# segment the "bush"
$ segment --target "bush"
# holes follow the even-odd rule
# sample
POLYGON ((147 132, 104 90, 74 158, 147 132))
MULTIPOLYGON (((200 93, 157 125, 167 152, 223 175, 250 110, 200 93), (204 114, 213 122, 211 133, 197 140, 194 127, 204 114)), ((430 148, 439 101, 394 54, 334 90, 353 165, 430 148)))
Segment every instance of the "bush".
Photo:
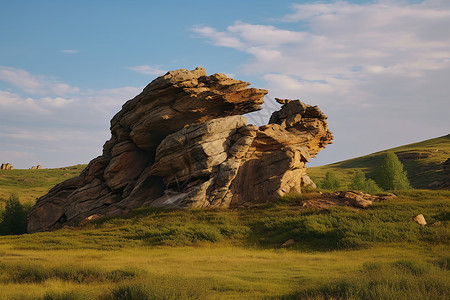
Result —
POLYGON ((350 185, 350 189, 361 191, 371 194, 381 192, 381 188, 377 185, 375 181, 371 179, 366 179, 365 174, 361 171, 357 171, 352 179, 352 181, 350 185))
POLYGON ((325 178, 320 185, 321 188, 334 191, 339 189, 341 186, 341 185, 338 179, 333 171, 327 171, 325 178))
POLYGON ((5 235, 9 235, 20 234, 26 233, 27 227, 27 209, 20 203, 19 198, 16 194, 11 194, 10 198, 6 202, 5 208, 1 215, 0 233, 5 235))
POLYGON ((406 171, 403 170, 403 165, 398 158, 394 152, 388 152, 382 164, 375 172, 375 178, 376 182, 379 186, 385 190, 402 190, 411 188, 409 180, 408 180, 406 171))

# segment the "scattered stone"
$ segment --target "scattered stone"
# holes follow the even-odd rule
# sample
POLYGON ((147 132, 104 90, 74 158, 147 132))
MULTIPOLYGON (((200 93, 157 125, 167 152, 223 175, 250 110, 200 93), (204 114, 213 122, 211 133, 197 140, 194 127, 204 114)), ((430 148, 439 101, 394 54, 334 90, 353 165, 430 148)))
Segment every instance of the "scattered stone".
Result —
POLYGON ((438 221, 434 223, 430 226, 436 227, 439 227, 443 225, 444 224, 440 221, 438 221))
POLYGON ((356 196, 353 200, 353 202, 354 206, 362 208, 366 208, 370 207, 373 203, 371 200, 367 200, 360 196, 356 196))
POLYGON ((427 223, 423 215, 421 214, 418 215, 413 218, 413 219, 415 222, 422 226, 428 225, 427 224, 427 223))
POLYGON ((91 221, 98 219, 102 217, 103 217, 103 215, 95 214, 93 215, 92 215, 80 221, 79 226, 82 226, 90 222, 91 221))
POLYGON ((290 239, 288 240, 281 245, 281 247, 285 248, 290 246, 294 244, 295 243, 294 239, 290 239))
POLYGON ((111 138, 104 145, 102 155, 92 160, 79 176, 60 183, 39 199, 28 215, 28 232, 53 230, 66 225, 76 225, 92 215, 114 215, 123 214, 142 206, 183 208, 190 207, 245 207, 274 200, 287 193, 301 192, 301 187, 313 185, 306 173, 306 162, 332 141, 332 134, 327 128, 326 117, 318 107, 305 104, 298 100, 284 99, 282 108, 272 114, 268 125, 262 126, 248 125, 242 114, 260 110, 266 90, 249 88, 249 83, 230 78, 223 74, 215 74, 208 76, 202 67, 191 71, 183 69, 169 72, 151 82, 139 95, 125 103, 120 111, 111 119, 111 138))

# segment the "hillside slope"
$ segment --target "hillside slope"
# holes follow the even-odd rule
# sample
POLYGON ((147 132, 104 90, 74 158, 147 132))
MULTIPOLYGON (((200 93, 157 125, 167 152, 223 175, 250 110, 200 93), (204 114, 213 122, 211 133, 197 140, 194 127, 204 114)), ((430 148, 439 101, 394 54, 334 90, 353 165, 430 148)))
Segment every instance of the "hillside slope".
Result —
POLYGON ((8 199, 11 193, 18 193, 21 202, 30 202, 34 203, 37 198, 47 193, 55 185, 65 180, 79 175, 86 165, 78 165, 74 166, 52 169, 30 170, 25 169, 5 170, 0 170, 0 201, 8 199))
POLYGON ((445 136, 440 137, 377 152, 372 154, 324 166, 308 168, 308 174, 313 180, 317 182, 323 179, 326 172, 330 170, 334 171, 341 180, 344 185, 349 184, 352 176, 357 170, 361 170, 370 176, 376 167, 381 163, 387 151, 394 151, 397 155, 404 165, 404 168, 407 172, 409 180, 414 188, 425 189, 449 189, 450 174, 448 161, 446 165, 448 169, 444 169, 444 164, 450 157, 450 134, 445 136))

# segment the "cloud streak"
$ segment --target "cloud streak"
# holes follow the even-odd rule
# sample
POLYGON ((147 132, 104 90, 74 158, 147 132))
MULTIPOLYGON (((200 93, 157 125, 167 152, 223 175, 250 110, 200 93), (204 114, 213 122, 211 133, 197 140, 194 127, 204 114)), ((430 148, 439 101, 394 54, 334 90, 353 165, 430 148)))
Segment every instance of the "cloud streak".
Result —
POLYGON ((160 66, 141 65, 137 66, 131 67, 127 67, 127 69, 143 74, 148 75, 161 75, 167 72, 167 71, 160 69, 160 66))
POLYGON ((11 67, 7 66, 0 66, 0 81, 3 81, 12 85, 27 93, 32 94, 45 95, 49 94, 62 95, 74 93, 77 93, 81 90, 77 87, 73 87, 65 83, 60 82, 55 79, 40 75, 33 75, 25 70, 11 67))
POLYGON ((61 50, 62 53, 69 54, 76 54, 80 52, 79 50, 73 49, 64 49, 66 50, 61 50))

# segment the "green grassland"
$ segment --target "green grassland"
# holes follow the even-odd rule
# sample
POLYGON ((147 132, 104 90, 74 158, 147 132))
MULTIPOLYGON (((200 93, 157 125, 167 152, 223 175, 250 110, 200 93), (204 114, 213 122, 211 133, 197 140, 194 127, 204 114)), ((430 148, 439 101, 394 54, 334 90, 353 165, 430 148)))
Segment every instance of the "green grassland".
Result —
MULTIPOLYGON (((301 207, 304 200, 321 197, 318 191, 286 196, 277 202, 252 208, 232 209, 204 209, 170 210, 151 208, 141 208, 125 216, 102 218, 80 227, 65 227, 57 231, 13 236, 0 236, 0 299, 448 299, 450 295, 450 257, 449 252, 450 191, 417 190, 395 191, 399 198, 375 203, 366 210, 338 206, 327 209, 307 208, 301 207), (411 219, 418 214, 423 214, 429 225, 421 227, 411 219), (287 248, 280 245, 292 238, 296 242, 287 248)), ((61 181, 78 175, 86 165, 57 169, 0 171, 0 200, 6 200, 12 192, 17 193, 22 202, 33 201, 61 181)), ((445 161, 450 151, 449 136, 393 149, 398 153, 402 151, 420 151, 434 154, 412 161, 429 168, 445 161)), ((383 153, 376 153, 369 156, 310 170, 312 178, 321 178, 330 167, 344 180, 351 177, 356 169, 362 169, 368 172, 379 162, 383 153)), ((430 169, 433 174, 440 177, 438 169, 430 169)), ((414 170, 405 163, 406 170, 414 170)))
POLYGON ((11 170, 0 170, 0 199, 7 199, 11 193, 19 193, 21 202, 30 202, 34 203, 36 199, 45 194, 55 185, 65 180, 79 175, 86 165, 78 165, 69 167, 52 169, 30 170, 19 169, 11 170))
POLYGON ((370 177, 376 167, 381 164, 387 151, 392 151, 397 154, 403 163, 409 179, 414 188, 425 189, 430 184, 436 181, 440 181, 447 175, 440 165, 450 157, 450 134, 445 136, 399 147, 344 161, 324 166, 308 168, 308 175, 316 182, 320 182, 324 178, 327 171, 333 171, 337 176, 344 186, 349 185, 352 177, 357 170, 361 170, 370 177))
POLYGON ((450 296, 449 248, 450 191, 411 190, 400 192, 397 199, 376 203, 366 211, 337 206, 327 210, 301 208, 302 201, 320 195, 316 192, 286 198, 279 202, 264 206, 244 209, 171 210, 143 208, 125 216, 100 219, 79 228, 68 227, 52 232, 0 237, 0 298, 11 299, 444 299, 450 296), (415 223, 411 217, 423 213, 430 226, 422 227, 415 223), (285 249, 279 245, 292 237, 296 242, 285 249))

